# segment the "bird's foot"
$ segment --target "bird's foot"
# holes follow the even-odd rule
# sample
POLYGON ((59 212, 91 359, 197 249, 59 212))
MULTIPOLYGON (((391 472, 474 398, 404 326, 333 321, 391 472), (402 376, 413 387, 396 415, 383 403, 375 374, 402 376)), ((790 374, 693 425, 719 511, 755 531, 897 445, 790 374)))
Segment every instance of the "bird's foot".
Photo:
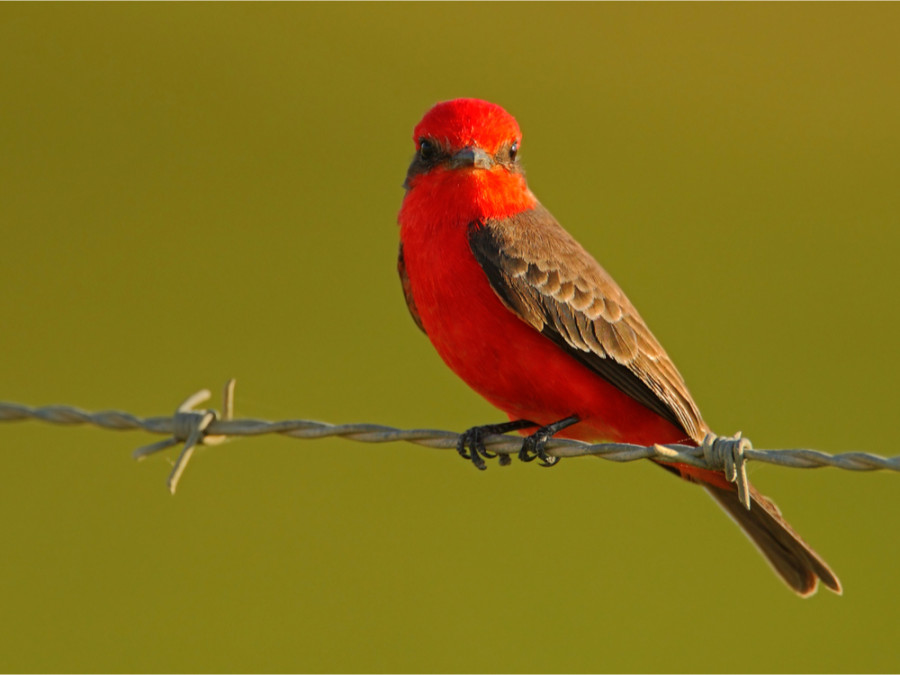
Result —
MULTIPOLYGON (((457 442, 457 450, 461 457, 471 461, 480 470, 487 469, 484 459, 492 459, 498 455, 487 450, 483 441, 489 435, 506 433, 512 431, 539 426, 528 420, 517 420, 505 423, 479 426, 471 428, 461 434, 457 442)), ((507 465, 511 462, 508 455, 502 454, 499 461, 501 465, 507 465)))
POLYGON ((558 464, 559 458, 546 453, 546 443, 558 432, 581 421, 578 415, 573 415, 540 428, 532 434, 525 438, 518 456, 521 461, 529 462, 539 458, 541 466, 548 467, 558 464))

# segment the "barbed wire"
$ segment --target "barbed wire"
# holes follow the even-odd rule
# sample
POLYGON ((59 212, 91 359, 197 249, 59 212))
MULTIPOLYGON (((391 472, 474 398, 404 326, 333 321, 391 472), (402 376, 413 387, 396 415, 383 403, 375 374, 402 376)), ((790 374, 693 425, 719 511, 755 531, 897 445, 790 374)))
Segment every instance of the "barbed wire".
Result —
MULTIPOLYGON (((368 443, 406 442, 437 449, 456 448, 461 434, 449 431, 428 429, 402 429, 382 425, 361 423, 337 425, 304 419, 277 421, 254 419, 234 419, 234 379, 225 384, 222 413, 209 409, 194 410, 196 406, 210 398, 210 390, 202 390, 187 398, 171 416, 141 418, 126 412, 107 410, 92 413, 69 405, 52 405, 36 407, 0 401, 0 422, 35 420, 62 425, 87 424, 110 430, 142 430, 150 433, 170 435, 167 439, 141 447, 132 453, 138 461, 177 444, 185 444, 167 480, 169 491, 174 493, 196 446, 218 444, 232 437, 276 434, 301 439, 339 438, 368 443)), ((553 438, 546 445, 547 454, 560 458, 590 455, 617 462, 651 459, 666 463, 678 463, 724 472, 728 480, 735 483, 742 502, 749 509, 749 493, 745 461, 754 460, 791 468, 819 468, 828 466, 853 471, 900 470, 900 456, 888 458, 864 452, 850 452, 834 455, 810 449, 761 450, 752 448, 752 444, 738 432, 734 437, 720 437, 710 433, 699 447, 676 444, 644 446, 621 443, 592 444, 574 440, 553 438)), ((485 436, 485 448, 498 455, 516 455, 522 447, 522 438, 508 435, 485 436)))

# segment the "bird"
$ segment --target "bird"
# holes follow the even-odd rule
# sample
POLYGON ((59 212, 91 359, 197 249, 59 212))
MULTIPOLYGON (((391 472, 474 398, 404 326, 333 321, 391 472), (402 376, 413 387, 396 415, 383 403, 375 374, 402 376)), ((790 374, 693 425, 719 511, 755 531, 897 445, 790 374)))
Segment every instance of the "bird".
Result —
MULTIPOLYGON (((469 386, 506 415, 507 421, 475 426, 460 434, 458 452, 481 470, 494 455, 484 445, 486 435, 516 431, 524 436, 519 459, 551 466, 558 460, 545 450, 552 437, 646 445, 676 443, 699 445, 710 431, 676 367, 631 302, 605 269, 564 229, 529 189, 520 157, 522 134, 516 119, 499 105, 475 98, 459 98, 435 103, 413 129, 415 151, 403 185, 405 192, 398 218, 400 240, 397 267, 408 311, 448 367, 469 386)), ((825 561, 787 524, 776 504, 750 484, 748 510, 722 471, 658 462, 659 466, 704 489, 743 530, 787 586, 803 598, 815 593, 819 583, 839 594, 841 583, 825 561)))

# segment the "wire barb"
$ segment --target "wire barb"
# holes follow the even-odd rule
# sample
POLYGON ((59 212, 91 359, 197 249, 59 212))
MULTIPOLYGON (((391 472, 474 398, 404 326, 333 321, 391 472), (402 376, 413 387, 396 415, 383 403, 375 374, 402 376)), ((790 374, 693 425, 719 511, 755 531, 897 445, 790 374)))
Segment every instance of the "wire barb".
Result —
MULTIPOLYGON (((459 433, 427 429, 404 429, 372 424, 333 425, 309 420, 272 421, 233 418, 235 380, 231 379, 225 385, 222 416, 214 410, 194 410, 195 406, 211 398, 208 390, 199 391, 186 399, 171 417, 140 418, 125 412, 110 410, 91 413, 71 406, 57 405, 32 408, 21 404, 0 402, 0 422, 32 419, 60 425, 90 424, 103 428, 117 430, 137 430, 168 435, 167 439, 137 449, 133 454, 137 461, 178 444, 185 444, 168 478, 169 491, 174 493, 195 448, 200 445, 214 445, 236 436, 255 436, 274 433, 300 439, 339 437, 358 442, 379 443, 402 441, 428 447, 444 449, 456 449, 459 433)), ((900 470, 900 456, 887 458, 868 453, 852 452, 835 455, 809 449, 755 450, 750 442, 739 433, 732 437, 720 437, 710 434, 699 447, 674 444, 646 446, 617 443, 591 444, 568 439, 553 438, 546 445, 547 455, 560 458, 592 455, 617 462, 651 459, 667 463, 679 463, 723 472, 735 484, 742 503, 749 509, 749 493, 745 462, 752 460, 796 468, 815 468, 829 466, 853 471, 900 470)), ((491 453, 506 456, 518 453, 522 444, 521 436, 492 435, 483 438, 485 446, 491 453)))
POLYGON ((727 480, 736 484, 739 499, 746 509, 750 510, 750 500, 749 483, 746 468, 746 457, 745 452, 752 449, 752 443, 747 439, 742 437, 742 433, 738 431, 733 437, 721 437, 711 432, 706 435, 700 447, 702 451, 704 459, 711 468, 721 469, 725 474, 727 480))
MULTIPOLYGON (((173 434, 171 438, 139 448, 133 452, 133 458, 139 461, 150 455, 183 442, 184 446, 174 465, 167 482, 170 493, 174 495, 181 477, 197 445, 215 445, 223 442, 229 438, 225 435, 209 435, 208 430, 210 425, 218 419, 217 411, 213 410, 193 410, 193 408, 211 397, 210 391, 204 388, 190 396, 178 406, 173 417, 173 434)), ((223 396, 223 420, 232 420, 235 379, 231 378, 225 385, 223 396)))

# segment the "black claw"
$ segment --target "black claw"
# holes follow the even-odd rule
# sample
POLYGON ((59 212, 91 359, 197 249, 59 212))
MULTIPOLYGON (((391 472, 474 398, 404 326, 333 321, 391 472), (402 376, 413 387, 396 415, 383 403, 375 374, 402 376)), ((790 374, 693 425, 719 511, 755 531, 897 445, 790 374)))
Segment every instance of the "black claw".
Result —
POLYGON ((559 458, 554 456, 548 455, 545 448, 546 444, 553 436, 545 432, 537 432, 524 440, 518 455, 519 459, 524 462, 530 462, 539 459, 541 466, 549 467, 554 465, 558 462, 559 458))
POLYGON ((485 470, 486 466, 483 460, 479 455, 478 449, 479 445, 483 448, 483 441, 479 436, 477 427, 462 433, 457 442, 456 448, 461 457, 470 461, 480 470, 485 470))
POLYGON ((522 446, 518 454, 519 460, 523 462, 532 462, 537 456, 534 447, 535 444, 534 439, 534 435, 524 438, 522 446))
MULTIPOLYGON (((457 442, 456 448, 461 457, 470 461, 480 470, 487 469, 484 459, 491 459, 497 457, 497 454, 486 449, 484 442, 485 437, 494 434, 502 434, 510 431, 537 426, 536 424, 527 420, 519 420, 506 423, 480 426, 471 428, 461 434, 457 442)), ((502 454, 499 460, 501 466, 509 465, 511 461, 508 455, 502 454)))
POLYGON ((549 467, 556 465, 559 461, 558 457, 549 455, 546 451, 546 445, 556 433, 580 421, 580 419, 576 414, 542 427, 524 439, 522 446, 518 454, 519 459, 524 462, 530 462, 536 459, 540 459, 540 466, 549 467))

